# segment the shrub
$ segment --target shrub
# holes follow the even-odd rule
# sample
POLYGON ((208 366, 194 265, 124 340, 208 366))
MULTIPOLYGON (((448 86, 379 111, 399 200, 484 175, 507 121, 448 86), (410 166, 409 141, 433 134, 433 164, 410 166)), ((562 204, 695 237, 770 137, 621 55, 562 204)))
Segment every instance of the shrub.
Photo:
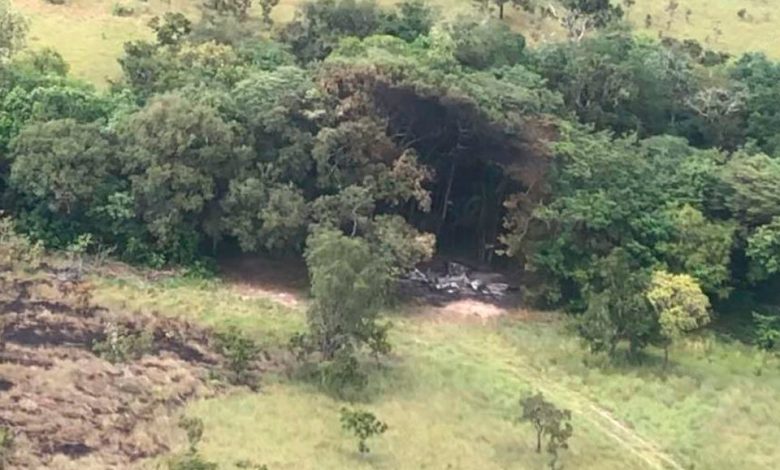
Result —
POLYGON ((135 11, 134 7, 118 3, 116 3, 112 6, 112 10, 111 12, 113 16, 122 17, 129 17, 134 15, 135 11))
POLYGON ((388 428, 387 424, 377 419, 374 414, 366 411, 358 410, 350 410, 346 408, 342 408, 340 421, 343 429, 354 434, 358 441, 358 451, 362 454, 370 452, 370 448, 367 446, 366 442, 369 438, 383 434, 388 428))
POLYGON ((130 332, 125 326, 109 323, 106 328, 106 338, 102 341, 96 341, 93 345, 92 349, 95 354, 104 359, 112 363, 124 362, 137 359, 152 350, 153 344, 153 338, 150 332, 130 332))
POLYGON ((14 438, 13 434, 10 429, 4 427, 0 427, 0 470, 5 468, 12 453, 14 448, 14 438))
POLYGON ((242 385, 254 385, 254 379, 250 373, 252 362, 256 359, 260 352, 260 348, 252 339, 245 336, 236 327, 231 327, 226 331, 215 334, 216 346, 219 353, 223 355, 227 361, 227 367, 232 374, 231 383, 242 385))

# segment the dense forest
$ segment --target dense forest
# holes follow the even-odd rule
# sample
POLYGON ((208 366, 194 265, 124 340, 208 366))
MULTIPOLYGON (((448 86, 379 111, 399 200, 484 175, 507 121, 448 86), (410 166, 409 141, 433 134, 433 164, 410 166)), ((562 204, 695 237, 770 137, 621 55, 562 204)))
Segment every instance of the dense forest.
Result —
MULTIPOLYGON (((751 344, 768 351, 780 340, 775 311, 780 280, 780 64, 761 53, 728 54, 693 40, 639 35, 625 19, 631 1, 620 6, 607 0, 479 1, 471 14, 447 15, 422 0, 406 0, 391 8, 369 0, 316 0, 301 4, 292 22, 275 23, 271 14, 279 0, 259 0, 261 15, 250 14, 249 0, 207 0, 196 18, 171 11, 148 22, 154 39, 127 42, 119 62, 123 74, 103 90, 69 75, 69 65, 55 50, 25 48, 28 21, 0 0, 0 281, 15 288, 23 284, 1 277, 32 248, 109 255, 132 265, 157 269, 176 267, 199 273, 214 271, 218 259, 239 254, 306 261, 311 289, 306 332, 284 338, 297 360, 315 356, 325 365, 323 380, 361 380, 356 352, 365 347, 378 357, 391 351, 387 324, 377 320, 399 278, 436 256, 521 273, 523 304, 567 313, 568 324, 589 351, 639 364, 647 347, 663 349, 665 371, 673 342, 719 318, 727 325, 751 325, 751 344), (508 10, 552 20, 565 32, 565 41, 535 42, 503 20, 508 10)), ((538 424, 537 453, 546 434, 554 467, 571 434, 570 416, 536 394, 523 401, 523 420, 538 424)), ((249 384, 248 365, 260 351, 234 328, 215 340, 236 384, 249 384)), ((365 438, 384 433, 388 427, 370 414, 343 411, 342 423, 359 437, 359 453, 369 453, 365 438)))
POLYGON ((528 48, 524 37, 496 19, 477 15, 439 22, 435 10, 416 0, 386 11, 372 2, 323 0, 305 5, 293 22, 275 27, 246 18, 246 2, 214 2, 197 23, 175 12, 151 22, 157 42, 129 42, 120 61, 124 75, 105 93, 67 77, 68 65, 52 50, 16 53, 24 41, 25 25, 4 6, 0 119, 3 207, 20 229, 54 248, 65 247, 86 234, 95 246, 114 247, 121 259, 145 264, 190 263, 235 247, 243 251, 300 252, 313 226, 328 226, 364 239, 405 269, 437 250, 460 250, 481 261, 493 260, 493 253, 510 256, 539 277, 541 301, 583 309, 589 296, 606 289, 605 276, 614 261, 638 275, 658 269, 692 276, 711 299, 726 299, 735 289, 753 291, 771 283, 780 270, 780 65, 757 53, 734 58, 692 42, 635 37, 621 22, 622 11, 606 2, 567 1, 571 41, 528 48))

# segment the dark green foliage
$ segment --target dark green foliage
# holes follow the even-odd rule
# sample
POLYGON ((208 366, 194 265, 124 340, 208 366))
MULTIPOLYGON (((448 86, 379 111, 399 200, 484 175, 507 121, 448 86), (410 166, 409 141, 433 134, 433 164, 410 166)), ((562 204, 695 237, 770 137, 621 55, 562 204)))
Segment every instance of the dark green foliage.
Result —
POLYGON ((382 29, 383 33, 392 35, 410 42, 429 33, 436 19, 436 15, 432 7, 427 4, 425 0, 406 0, 397 4, 397 10, 385 13, 382 29))
POLYGON ((111 140, 107 138, 98 124, 82 124, 72 119, 64 119, 29 125, 17 136, 12 145, 11 186, 24 195, 47 206, 52 211, 70 215, 83 213, 91 207, 98 205, 120 184, 117 180, 120 163, 115 158, 111 140))
POLYGON ((620 343, 624 341, 628 343, 630 356, 633 357, 656 338, 658 327, 658 319, 645 295, 650 276, 637 265, 623 249, 616 248, 610 255, 594 263, 594 270, 587 284, 585 298, 588 307, 578 320, 577 328, 580 335, 593 352, 607 352, 610 356, 614 356, 620 343))
POLYGON ((523 58, 523 52, 525 48, 525 39, 522 35, 515 33, 504 23, 498 20, 473 17, 459 17, 451 26, 451 32, 455 47, 454 55, 458 61, 464 65, 477 69, 484 69, 492 67, 511 66, 519 63, 523 58))
POLYGON ((165 46, 175 46, 179 44, 189 35, 192 30, 192 22, 187 17, 180 13, 166 12, 162 18, 155 16, 149 22, 149 26, 155 33, 158 44, 165 46))
POLYGON ((255 378, 251 376, 251 370, 253 363, 258 357, 261 351, 256 342, 242 333, 236 328, 231 328, 226 331, 215 334, 215 343, 217 351, 224 356, 227 362, 227 367, 232 374, 231 381, 236 384, 249 385, 254 385, 255 378))
POLYGON ((363 38, 379 31, 382 24, 382 17, 381 12, 374 0, 317 0, 304 3, 297 13, 296 18, 283 28, 280 36, 281 40, 289 45, 293 53, 303 62, 308 62, 325 58, 336 46, 340 38, 351 36, 363 38))
POLYGON ((536 70, 549 81, 550 86, 562 93, 568 107, 574 111, 582 121, 593 123, 598 128, 609 128, 619 132, 638 132, 643 136, 674 132, 688 117, 690 111, 686 106, 686 99, 696 91, 696 84, 689 61, 685 56, 653 42, 635 38, 631 33, 615 33, 592 36, 579 43, 554 44, 542 47, 533 57, 536 70))
POLYGON ((745 106, 747 113, 747 137, 754 140, 762 150, 771 155, 777 155, 780 151, 780 106, 780 64, 772 61, 762 54, 747 54, 740 58, 731 70, 731 76, 747 88, 748 94, 745 106))
POLYGON ((211 107, 194 103, 179 95, 165 95, 151 102, 148 106, 125 119, 117 129, 122 153, 123 170, 131 182, 130 193, 136 205, 138 215, 143 219, 161 249, 175 249, 175 258, 192 259, 201 236, 206 235, 213 239, 219 237, 217 213, 210 209, 222 182, 229 178, 241 164, 240 156, 237 152, 234 129, 211 107))
POLYGON ((568 448, 568 441, 574 432, 571 423, 571 411, 558 409, 553 403, 547 401, 541 392, 521 399, 520 404, 523 411, 518 421, 531 423, 536 431, 536 452, 541 453, 543 437, 548 439, 546 449, 551 458, 550 468, 554 470, 557 464, 559 450, 568 448))
POLYGON ((757 347, 764 351, 774 350, 780 340, 780 317, 773 315, 763 315, 755 312, 752 314, 755 325, 755 342, 757 347))
POLYGON ((377 419, 373 413, 361 410, 351 410, 346 408, 342 408, 341 413, 341 421, 343 430, 353 433, 358 441, 358 450, 362 455, 371 452, 366 442, 369 438, 379 436, 388 430, 387 424, 377 419))

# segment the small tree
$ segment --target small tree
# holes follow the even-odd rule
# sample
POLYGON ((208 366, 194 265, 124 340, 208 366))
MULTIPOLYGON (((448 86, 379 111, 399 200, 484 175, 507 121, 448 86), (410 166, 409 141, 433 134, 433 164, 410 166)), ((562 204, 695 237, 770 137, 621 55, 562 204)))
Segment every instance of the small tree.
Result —
POLYGON ((647 275, 624 249, 613 249, 610 255, 594 263, 594 272, 587 286, 586 293, 587 309, 578 321, 578 332, 593 352, 607 351, 610 356, 614 356, 621 341, 626 341, 629 346, 629 356, 633 358, 655 338, 658 325, 657 316, 653 311, 645 295, 647 284, 647 275))
POLYGON ((315 351, 320 352, 325 360, 332 360, 340 350, 351 351, 376 339, 377 330, 382 328, 375 322, 380 308, 383 306, 390 279, 390 264, 384 257, 376 256, 366 241, 356 237, 348 237, 334 229, 318 229, 307 241, 306 259, 311 279, 311 291, 313 298, 308 314, 309 331, 305 342, 315 351))
POLYGON ((0 0, 0 65, 17 51, 23 48, 28 30, 28 22, 23 16, 12 10, 9 0, 0 0))
POLYGON ((537 454, 541 452, 543 437, 548 436, 547 451, 551 457, 550 468, 555 469, 557 462, 559 449, 568 449, 568 439, 573 435, 573 428, 571 424, 571 412, 567 410, 560 410, 552 403, 545 400, 542 392, 523 398, 520 402, 522 409, 522 414, 518 420, 522 422, 529 422, 535 427, 537 440, 536 447, 537 454))
POLYGON ((664 367, 668 362, 668 350, 673 341, 683 335, 708 324, 711 320, 709 311, 710 305, 708 298, 702 291, 695 279, 688 275, 677 275, 657 270, 652 276, 647 293, 647 297, 658 316, 661 340, 664 347, 664 367))
POLYGON ((362 454, 370 453, 370 449, 366 443, 369 438, 383 434, 388 428, 387 424, 377 419, 374 414, 366 411, 358 410, 350 410, 346 408, 342 408, 340 421, 343 429, 354 434, 358 441, 358 451, 362 454))
POLYGON ((262 16, 263 22, 266 27, 270 29, 273 24, 273 20, 271 16, 273 9, 279 4, 279 0, 259 0, 262 12, 262 16))
POLYGON ((757 348, 763 351, 768 351, 773 350, 780 340, 780 316, 764 315, 755 312, 752 314, 755 325, 755 341, 757 348))
POLYGON ((148 25, 155 33, 158 44, 168 46, 176 46, 192 32, 192 22, 185 16, 181 13, 177 12, 166 12, 162 18, 155 16, 149 21, 148 25))
POLYGON ((252 363, 258 356, 260 352, 260 348, 252 339, 245 336, 236 327, 232 327, 226 331, 216 334, 216 342, 217 350, 227 359, 227 367, 233 374, 231 381, 236 384, 249 385, 253 385, 250 370, 252 363))

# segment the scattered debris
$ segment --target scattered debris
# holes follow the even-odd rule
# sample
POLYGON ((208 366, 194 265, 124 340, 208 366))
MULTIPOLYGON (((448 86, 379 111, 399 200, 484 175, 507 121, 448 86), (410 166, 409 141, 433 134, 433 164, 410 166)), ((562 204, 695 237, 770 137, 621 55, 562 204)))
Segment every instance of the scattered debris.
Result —
POLYGON ((416 268, 406 275, 401 281, 401 286, 403 290, 414 295, 442 294, 450 298, 476 297, 493 300, 499 300, 505 297, 513 289, 502 274, 498 273, 472 270, 463 264, 452 262, 447 262, 445 272, 437 272, 430 268, 424 271, 416 268))

